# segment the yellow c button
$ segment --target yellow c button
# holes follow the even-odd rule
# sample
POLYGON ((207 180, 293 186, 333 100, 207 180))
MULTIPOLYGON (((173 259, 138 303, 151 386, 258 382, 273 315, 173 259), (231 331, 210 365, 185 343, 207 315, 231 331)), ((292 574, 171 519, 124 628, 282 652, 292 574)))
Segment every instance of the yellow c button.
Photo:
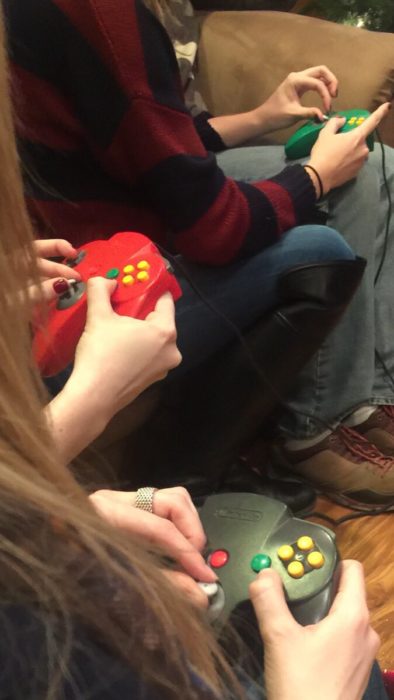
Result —
POLYGON ((298 548, 302 551, 307 551, 313 549, 314 545, 314 543, 311 537, 307 536, 302 536, 297 540, 297 544, 298 548))
POLYGON ((278 549, 277 553, 279 558, 283 561, 290 561, 294 556, 294 551, 293 547, 290 546, 292 545, 283 545, 278 549))
POLYGON ((123 269, 123 271, 126 275, 131 273, 134 272, 135 269, 133 265, 131 264, 127 264, 123 269))
POLYGON ((325 559, 322 553, 317 551, 312 552, 307 555, 307 560, 309 564, 312 568, 317 569, 321 568, 324 564, 325 563, 325 559))
POLYGON ((132 286, 130 285, 134 284, 134 279, 131 275, 127 275, 122 279, 122 283, 127 286, 132 286))
POLYGON ((150 269, 150 265, 148 261, 144 260, 137 262, 137 268, 140 270, 148 270, 150 269))
POLYGON ((296 578, 297 579, 302 578, 305 572, 304 567, 302 563, 298 561, 293 561, 288 565, 287 569, 288 573, 292 578, 296 578))
POLYGON ((136 274, 137 279, 141 282, 144 282, 149 280, 149 274, 145 271, 141 271, 136 274))

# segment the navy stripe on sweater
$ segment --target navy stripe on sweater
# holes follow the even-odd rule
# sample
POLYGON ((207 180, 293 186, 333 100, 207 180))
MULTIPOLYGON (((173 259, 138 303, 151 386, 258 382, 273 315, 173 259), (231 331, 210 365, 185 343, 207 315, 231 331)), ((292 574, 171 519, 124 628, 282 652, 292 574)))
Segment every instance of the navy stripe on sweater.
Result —
MULTIPOLYGON (((29 100, 17 102, 19 130, 25 141, 22 153, 30 156, 29 168, 39 172, 49 191, 59 192, 58 209, 54 198, 40 200, 43 221, 46 215, 53 230, 67 230, 71 241, 85 235, 89 238, 102 221, 123 220, 125 190, 130 192, 130 228, 133 228, 133 205, 138 204, 135 221, 141 221, 144 208, 151 224, 153 214, 173 233, 177 250, 193 260, 216 265, 225 264, 241 254, 250 253, 273 243, 284 231, 306 220, 313 210, 316 198, 312 182, 302 167, 292 166, 270 180, 261 180, 245 187, 225 178, 203 143, 221 150, 221 139, 206 131, 211 128, 207 120, 204 143, 181 99, 179 78, 171 45, 159 23, 139 0, 83 0, 3 0, 15 69, 16 93, 29 95, 29 100), (101 200, 100 214, 96 223, 90 196, 101 200), (68 150, 67 162, 55 173, 65 142, 68 150), (72 163, 86 163, 73 180, 72 163)), ((33 184, 29 192, 41 199, 33 184)))

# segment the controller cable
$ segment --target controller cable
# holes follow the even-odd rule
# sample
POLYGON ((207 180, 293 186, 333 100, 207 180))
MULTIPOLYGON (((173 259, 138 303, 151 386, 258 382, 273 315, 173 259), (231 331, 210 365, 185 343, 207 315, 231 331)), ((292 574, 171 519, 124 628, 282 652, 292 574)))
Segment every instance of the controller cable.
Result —
MULTIPOLYGON (((195 283, 192 277, 178 258, 158 244, 159 249, 165 258, 169 260, 173 268, 186 279, 191 288, 204 304, 208 308, 229 328, 243 350, 244 354, 260 381, 264 389, 268 388, 272 395, 277 401, 279 405, 286 409, 286 399, 270 381, 247 343, 242 333, 234 322, 229 319, 221 310, 217 308, 195 283)), ((388 208, 387 213, 382 256, 374 280, 374 285, 376 286, 386 258, 390 226, 392 214, 392 203, 390 190, 387 177, 385 152, 383 142, 377 130, 378 139, 382 155, 382 167, 383 179, 388 201, 388 208)), ((332 524, 339 525, 348 520, 369 516, 379 515, 386 512, 390 512, 394 507, 394 501, 366 512, 363 511, 344 516, 336 520, 318 512, 308 515, 308 517, 314 516, 327 520, 332 524)), ((305 411, 293 409, 296 414, 311 421, 323 430, 333 432, 337 427, 305 411)), ((379 352, 375 350, 376 357, 381 364, 394 389, 394 378, 379 352)), ((352 510, 357 510, 357 506, 351 506, 352 510)))

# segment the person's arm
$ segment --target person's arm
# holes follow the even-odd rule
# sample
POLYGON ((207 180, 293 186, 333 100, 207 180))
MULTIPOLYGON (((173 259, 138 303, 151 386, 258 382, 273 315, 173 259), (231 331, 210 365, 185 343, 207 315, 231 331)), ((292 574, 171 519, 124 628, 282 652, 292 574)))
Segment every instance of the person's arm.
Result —
POLYGON ((174 304, 170 293, 166 293, 158 302, 155 310, 143 321, 116 314, 111 307, 110 296, 117 284, 101 278, 91 278, 88 283, 88 310, 86 327, 78 344, 72 374, 63 389, 48 405, 46 411, 59 456, 66 465, 95 439, 104 429, 110 420, 117 412, 130 403, 151 384, 164 378, 170 369, 178 365, 181 357, 176 345, 176 333, 174 317, 174 304))
POLYGON ((307 119, 315 119, 319 121, 324 121, 324 114, 331 112, 331 100, 336 96, 338 88, 338 81, 332 72, 325 66, 316 66, 303 71, 290 73, 267 100, 255 109, 247 112, 233 115, 214 117, 209 119, 209 124, 219 135, 227 147, 233 147, 273 131, 290 126, 300 120, 307 119), (301 104, 301 97, 309 91, 314 91, 319 95, 322 101, 323 110, 317 107, 306 107, 301 104))
POLYGON ((286 230, 309 219, 317 198, 309 177, 299 165, 291 166, 273 178, 251 184, 239 183, 225 177, 212 153, 207 153, 184 103, 175 56, 170 42, 162 26, 138 0, 117 0, 115 9, 104 0, 90 0, 82 10, 80 4, 60 2, 62 13, 52 12, 53 32, 44 31, 49 19, 50 0, 39 7, 31 0, 15 0, 7 3, 7 16, 15 73, 21 65, 25 75, 34 56, 36 60, 31 65, 32 79, 45 79, 46 89, 54 89, 54 101, 61 91, 81 123, 92 153, 100 165, 113 180, 122 184, 124 197, 129 187, 130 195, 159 217, 172 236, 172 247, 193 261, 221 266, 241 255, 247 255, 277 241, 286 230))
POLYGON ((372 665, 379 647, 379 638, 370 625, 362 566, 357 561, 344 561, 341 565, 341 575, 338 592, 327 617, 317 624, 303 627, 294 620, 286 603, 280 576, 275 570, 266 570, 250 585, 250 592, 264 645, 265 679, 269 700, 348 700, 360 700, 367 685, 372 665))
POLYGON ((198 605, 207 608, 208 600, 206 595, 197 584, 196 581, 211 583, 217 581, 217 576, 206 563, 201 553, 206 542, 206 539, 198 513, 188 492, 182 486, 155 490, 152 503, 152 513, 135 508, 136 492, 127 492, 107 490, 100 490, 90 495, 90 499, 97 512, 114 527, 119 528, 132 535, 141 537, 146 542, 158 546, 179 565, 180 570, 165 570, 166 575, 198 605))

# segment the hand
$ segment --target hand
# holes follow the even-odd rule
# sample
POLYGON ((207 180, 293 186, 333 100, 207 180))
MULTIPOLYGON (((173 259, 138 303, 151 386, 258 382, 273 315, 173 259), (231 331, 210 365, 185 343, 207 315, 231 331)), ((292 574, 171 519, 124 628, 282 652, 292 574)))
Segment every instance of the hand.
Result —
POLYGON ((331 112, 331 99, 337 95, 338 87, 338 82, 334 74, 325 66, 317 66, 298 72, 291 72, 269 98, 256 110, 261 119, 262 133, 267 133, 274 130, 290 126, 303 119, 316 119, 320 122, 324 121, 324 113, 331 112), (322 100, 324 112, 318 107, 304 107, 300 101, 305 92, 314 91, 318 93, 322 100))
POLYGON ((201 609, 207 610, 209 603, 208 596, 202 590, 194 579, 188 575, 180 571, 172 571, 167 569, 162 572, 172 584, 179 590, 180 594, 184 596, 195 606, 201 609))
POLYGON ((303 627, 294 620, 285 601, 281 579, 275 570, 263 571, 250 586, 250 593, 264 643, 265 675, 269 700, 325 700, 360 700, 366 687, 373 662, 379 646, 379 638, 370 625, 362 567, 357 561, 343 561, 339 589, 328 616, 316 625, 303 627))
POLYGON ((46 411, 60 460, 66 465, 100 435, 114 415, 133 400, 152 383, 166 376, 169 370, 179 364, 181 357, 176 345, 176 333, 174 317, 174 303, 170 293, 166 293, 157 303, 155 309, 144 321, 118 315, 112 309, 110 297, 116 286, 116 282, 99 278, 91 278, 87 284, 88 303, 87 322, 77 348, 73 371, 62 390, 48 405, 46 411))
POLYGON ((381 121, 387 114, 390 108, 390 103, 385 103, 375 110, 361 125, 347 132, 337 133, 345 122, 345 118, 333 117, 321 131, 311 153, 309 162, 318 172, 322 181, 324 193, 347 182, 356 176, 368 157, 369 151, 366 141, 367 137, 376 129, 381 121))
POLYGON ((161 548, 179 564, 183 571, 169 571, 165 572, 178 587, 199 606, 206 607, 208 603, 207 597, 198 586, 195 580, 207 582, 217 581, 217 577, 212 570, 205 562, 201 554, 206 540, 199 516, 187 490, 181 487, 159 489, 154 493, 152 513, 135 508, 136 492, 126 492, 106 490, 99 490, 91 495, 90 499, 98 513, 113 526, 141 537, 161 548))
POLYGON ((37 257, 37 261, 38 273, 41 278, 41 284, 30 284, 28 288, 29 299, 34 303, 44 300, 49 302, 57 297, 56 293, 53 286, 54 282, 59 279, 71 279, 80 280, 80 274, 74 269, 64 264, 51 261, 46 258, 54 257, 75 258, 77 254, 76 250, 68 241, 61 239, 50 239, 46 240, 35 240, 33 244, 37 257))
POLYGON ((89 279, 87 287, 87 301, 88 305, 86 326, 77 347, 74 368, 68 384, 73 390, 76 398, 81 394, 86 402, 91 395, 96 410, 99 405, 105 412, 104 418, 107 422, 114 414, 127 405, 151 384, 165 377, 170 369, 176 367, 182 359, 176 345, 176 330, 174 316, 174 302, 169 291, 159 299, 154 310, 144 321, 118 315, 112 308, 110 298, 116 287, 116 282, 97 277, 89 279))

